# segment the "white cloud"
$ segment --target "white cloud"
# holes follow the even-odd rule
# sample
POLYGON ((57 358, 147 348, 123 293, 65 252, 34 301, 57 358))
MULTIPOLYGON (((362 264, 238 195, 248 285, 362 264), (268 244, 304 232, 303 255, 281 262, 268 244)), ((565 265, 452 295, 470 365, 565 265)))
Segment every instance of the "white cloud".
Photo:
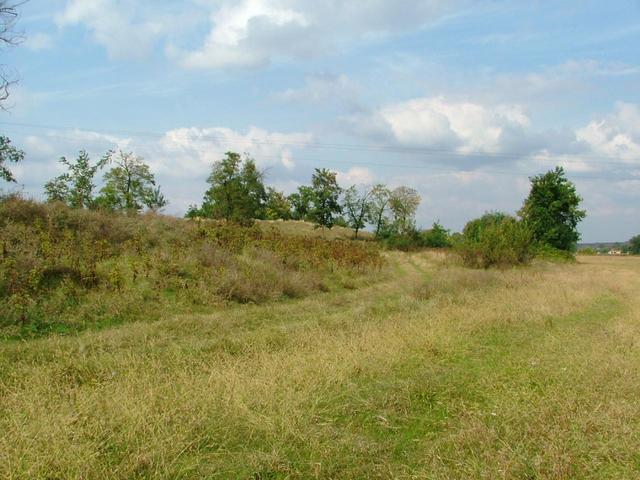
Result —
POLYGON ((375 176, 371 170, 365 167, 353 167, 345 172, 339 171, 337 173, 338 182, 343 186, 347 187, 353 185, 370 185, 374 183, 375 176))
POLYGON ((576 134, 578 139, 587 144, 594 153, 605 156, 617 158, 626 162, 635 163, 640 162, 640 109, 637 105, 620 102, 616 106, 615 112, 602 119, 593 121, 583 128, 577 130, 576 134))
POLYGON ((201 174, 209 169, 213 162, 220 159, 225 152, 230 150, 248 154, 254 158, 259 167, 264 168, 280 165, 288 169, 292 168, 295 164, 292 149, 301 148, 311 142, 312 138, 310 134, 302 133, 294 133, 290 134, 266 131, 252 126, 245 135, 227 128, 217 127, 214 128, 182 128, 173 130, 166 133, 159 143, 162 160, 158 162, 158 168, 170 173, 175 172, 177 167, 184 173, 201 174))
POLYGON ((358 125, 369 125, 370 134, 393 138, 400 146, 415 147, 425 147, 452 150, 461 153, 497 153, 505 150, 511 137, 520 135, 529 127, 531 122, 523 108, 518 105, 486 105, 470 102, 449 101, 443 97, 428 97, 415 99, 386 106, 368 116, 357 115, 346 119, 351 124, 361 129, 358 125))
POLYGON ((419 28, 440 18, 458 2, 446 2, 439 0, 406 0, 400 5, 381 0, 365 2, 348 2, 333 0, 320 2, 313 0, 244 0, 240 2, 226 2, 211 14, 211 30, 200 48, 190 51, 171 46, 168 51, 184 66, 200 68, 247 67, 265 66, 275 59, 309 57, 326 53, 347 42, 358 41, 364 37, 380 35, 419 28))
POLYGON ((111 58, 133 58, 145 56, 160 39, 165 42, 167 55, 184 67, 216 69, 230 67, 257 67, 267 65, 275 59, 306 58, 324 54, 373 37, 418 29, 441 19, 463 1, 425 0, 405 0, 399 4, 381 0, 358 2, 302 0, 199 0, 177 9, 146 0, 67 0, 65 8, 55 19, 60 27, 82 24, 91 32, 94 40, 106 48, 111 58), (203 16, 209 20, 209 31, 198 47, 193 48, 193 24, 201 22, 203 16))

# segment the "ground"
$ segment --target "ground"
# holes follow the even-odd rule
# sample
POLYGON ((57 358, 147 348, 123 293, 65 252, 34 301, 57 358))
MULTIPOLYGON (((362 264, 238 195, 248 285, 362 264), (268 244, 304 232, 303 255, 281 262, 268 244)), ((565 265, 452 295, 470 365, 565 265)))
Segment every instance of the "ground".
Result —
POLYGON ((446 256, 430 253, 409 254, 389 253, 385 272, 354 288, 259 306, 243 305, 199 315, 169 316, 158 322, 140 322, 74 335, 0 344, 0 477, 9 479, 208 478, 322 478, 491 479, 640 478, 640 295, 640 258, 583 257, 577 264, 545 264, 505 271, 470 271, 454 265, 446 256))

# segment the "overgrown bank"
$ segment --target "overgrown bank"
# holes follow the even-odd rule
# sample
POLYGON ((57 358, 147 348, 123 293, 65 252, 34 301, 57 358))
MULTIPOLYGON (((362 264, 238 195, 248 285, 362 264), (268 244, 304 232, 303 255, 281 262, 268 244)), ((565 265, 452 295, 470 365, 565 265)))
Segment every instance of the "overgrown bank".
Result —
POLYGON ((375 244, 317 238, 286 236, 271 228, 247 227, 206 220, 186 220, 156 215, 125 215, 91 210, 71 209, 61 204, 43 204, 11 196, 0 200, 0 337, 35 335, 53 331, 64 332, 140 319, 155 319, 163 312, 217 306, 228 302, 259 303, 285 297, 302 297, 312 292, 350 284, 363 273, 379 269, 382 259, 375 244))

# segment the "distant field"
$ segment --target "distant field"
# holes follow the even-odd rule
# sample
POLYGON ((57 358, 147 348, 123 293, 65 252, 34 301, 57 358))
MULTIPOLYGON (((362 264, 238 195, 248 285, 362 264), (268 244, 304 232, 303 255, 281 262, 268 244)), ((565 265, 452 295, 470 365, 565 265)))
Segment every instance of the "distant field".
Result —
POLYGON ((536 264, 528 268, 500 271, 472 271, 457 266, 445 254, 388 254, 386 272, 367 285, 262 305, 237 305, 198 315, 168 315, 160 321, 131 323, 69 337, 57 336, 20 342, 0 342, 0 479, 120 479, 143 478, 186 479, 215 478, 243 479, 376 478, 435 479, 628 479, 640 477, 640 285, 640 258, 583 257, 578 264, 536 264))

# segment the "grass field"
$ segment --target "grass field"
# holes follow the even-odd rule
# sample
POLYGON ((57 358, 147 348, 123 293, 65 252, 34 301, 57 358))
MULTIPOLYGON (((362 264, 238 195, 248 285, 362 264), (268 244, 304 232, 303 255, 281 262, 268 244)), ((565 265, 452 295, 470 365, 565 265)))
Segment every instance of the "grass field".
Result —
POLYGON ((535 264, 528 268, 503 271, 472 271, 455 266, 443 254, 390 254, 384 274, 365 286, 261 305, 237 305, 200 315, 169 315, 159 321, 133 323, 71 336, 0 342, 0 478, 19 479, 243 478, 247 479, 314 478, 499 479, 640 478, 640 258, 580 257, 578 264, 535 264))

